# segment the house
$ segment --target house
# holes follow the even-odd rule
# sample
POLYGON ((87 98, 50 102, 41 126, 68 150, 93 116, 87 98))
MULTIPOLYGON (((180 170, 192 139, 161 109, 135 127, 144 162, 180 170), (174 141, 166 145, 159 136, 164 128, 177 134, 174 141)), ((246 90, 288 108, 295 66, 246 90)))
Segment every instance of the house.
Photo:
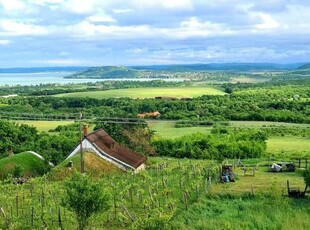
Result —
POLYGON ((158 111, 154 111, 156 112, 152 112, 146 113, 138 114, 136 115, 140 118, 151 117, 156 117, 160 116, 160 112, 158 111))
MULTIPOLYGON (((88 151, 89 152, 93 152, 103 159, 115 165, 121 169, 126 170, 132 170, 135 172, 137 172, 144 169, 147 158, 140 154, 133 152, 129 149, 120 145, 110 136, 102 129, 100 129, 88 134, 87 132, 87 128, 84 127, 84 138, 82 141, 82 147, 84 152, 88 151)), ((67 159, 71 157, 80 152, 81 148, 80 144, 68 155, 67 159)))

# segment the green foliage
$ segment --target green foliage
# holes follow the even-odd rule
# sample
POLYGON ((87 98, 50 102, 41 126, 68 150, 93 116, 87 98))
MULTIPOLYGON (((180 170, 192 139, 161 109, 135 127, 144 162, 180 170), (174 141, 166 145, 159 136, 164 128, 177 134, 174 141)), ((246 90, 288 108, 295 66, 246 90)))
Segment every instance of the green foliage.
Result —
POLYGON ((66 193, 63 201, 63 205, 76 214, 76 217, 79 224, 79 229, 85 229, 89 221, 89 218, 93 215, 101 212, 109 208, 109 196, 105 193, 101 184, 92 180, 90 177, 84 174, 76 173, 64 184, 66 193))
POLYGON ((0 120, 0 137, 1 135, 0 144, 0 158, 4 156, 6 156, 13 153, 17 153, 33 149, 35 144, 38 137, 37 130, 33 127, 27 126, 27 125, 8 122, 9 121, 0 120))
POLYGON ((21 177, 23 173, 23 169, 20 165, 16 165, 14 168, 12 173, 15 178, 17 178, 21 177))
POLYGON ((310 186, 310 169, 308 169, 303 172, 304 181, 306 185, 306 186, 310 186))
POLYGON ((229 132, 226 128, 224 133, 218 132, 212 135, 194 134, 173 139, 164 139, 154 140, 152 144, 160 156, 168 156, 180 158, 211 159, 223 160, 225 158, 259 158, 266 152, 266 136, 264 132, 260 131, 251 130, 227 133, 229 132))

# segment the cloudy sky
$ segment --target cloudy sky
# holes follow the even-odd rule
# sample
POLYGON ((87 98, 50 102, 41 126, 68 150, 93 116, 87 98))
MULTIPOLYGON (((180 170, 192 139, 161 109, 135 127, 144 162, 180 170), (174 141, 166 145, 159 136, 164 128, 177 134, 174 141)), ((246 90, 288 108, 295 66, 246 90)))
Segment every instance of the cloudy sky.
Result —
POLYGON ((284 63, 310 61, 310 1, 304 0, 259 0, 255 1, 243 0, 0 0, 0 68, 11 67, 56 66, 70 66, 125 65, 139 65, 181 63, 265 62, 284 63))

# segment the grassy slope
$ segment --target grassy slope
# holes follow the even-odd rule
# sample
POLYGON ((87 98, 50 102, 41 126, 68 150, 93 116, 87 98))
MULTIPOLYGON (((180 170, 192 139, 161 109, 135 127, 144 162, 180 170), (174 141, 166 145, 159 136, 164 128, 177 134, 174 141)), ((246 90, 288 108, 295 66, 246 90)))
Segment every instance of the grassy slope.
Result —
POLYGON ((9 174, 12 174, 13 171, 16 165, 17 166, 22 167, 24 176, 36 176, 36 175, 41 173, 42 169, 42 168, 46 167, 45 162, 40 159, 32 154, 26 152, 22 153, 21 153, 4 158, 0 160, 0 178, 5 177, 9 174))
MULTIPOLYGON (((121 170, 119 169, 114 165, 100 158, 100 157, 93 153, 85 153, 84 156, 85 171, 90 174, 94 176, 99 176, 105 173, 112 172, 121 172, 121 170)), ((80 158, 80 154, 77 154, 71 158, 66 160, 54 168, 52 170, 49 175, 49 177, 53 180, 61 180, 67 177, 73 173, 75 171, 80 171, 81 169, 80 158), (67 166, 69 161, 73 161, 73 169, 69 169, 67 166)))
POLYGON ((102 91, 80 92, 76 93, 59 94, 55 96, 60 97, 85 97, 98 98, 121 97, 144 98, 153 98, 157 96, 163 96, 180 97, 178 98, 185 97, 197 97, 203 95, 224 95, 224 92, 216 88, 211 87, 167 87, 145 88, 118 89, 102 91))

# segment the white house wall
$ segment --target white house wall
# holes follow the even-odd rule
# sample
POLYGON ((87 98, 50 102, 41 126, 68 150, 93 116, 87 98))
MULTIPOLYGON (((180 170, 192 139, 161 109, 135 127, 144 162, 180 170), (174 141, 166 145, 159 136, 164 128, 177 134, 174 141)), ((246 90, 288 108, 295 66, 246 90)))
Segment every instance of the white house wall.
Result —
MULTIPOLYGON (((135 170, 135 169, 128 165, 112 157, 108 157, 110 156, 101 150, 102 151, 100 151, 92 143, 86 139, 85 138, 82 142, 83 151, 91 151, 95 153, 101 158, 115 165, 119 168, 125 170, 131 169, 135 170)), ((71 153, 66 159, 73 157, 76 154, 80 152, 80 145, 78 145, 71 153)))

